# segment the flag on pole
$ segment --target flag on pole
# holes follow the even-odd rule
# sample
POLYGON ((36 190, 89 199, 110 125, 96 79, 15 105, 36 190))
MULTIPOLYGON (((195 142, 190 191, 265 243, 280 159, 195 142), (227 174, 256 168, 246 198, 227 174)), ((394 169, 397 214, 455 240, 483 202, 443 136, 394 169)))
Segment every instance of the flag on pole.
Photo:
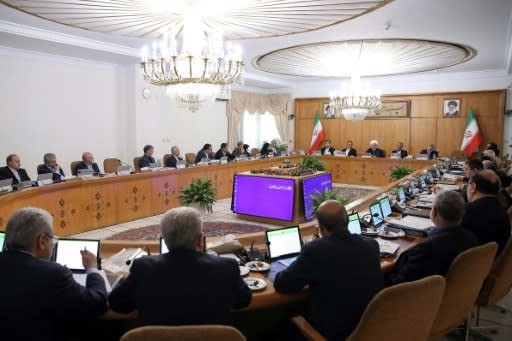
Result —
POLYGON ((322 125, 320 121, 320 116, 318 112, 317 112, 315 116, 315 122, 312 135, 309 154, 312 154, 319 149, 322 142, 325 138, 325 136, 322 125))
POLYGON ((483 138, 479 130, 479 128, 472 109, 471 110, 468 117, 463 139, 461 146, 461 150, 465 152, 467 156, 471 156, 471 155, 478 147, 482 142, 483 138))

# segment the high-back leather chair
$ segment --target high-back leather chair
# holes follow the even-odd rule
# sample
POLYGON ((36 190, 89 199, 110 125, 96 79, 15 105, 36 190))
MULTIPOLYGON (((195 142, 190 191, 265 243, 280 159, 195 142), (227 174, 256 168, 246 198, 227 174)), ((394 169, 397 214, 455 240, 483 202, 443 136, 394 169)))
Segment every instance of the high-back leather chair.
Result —
MULTIPOLYGON (((430 333, 431 327, 440 306, 446 282, 442 276, 434 275, 416 281, 403 283, 387 288, 378 293, 370 302, 366 308, 357 326, 346 341, 364 341, 368 340, 395 341, 426 340, 430 333)), ((315 330, 302 316, 292 318, 292 323, 296 325, 308 340, 322 341, 326 339, 315 330)))
POLYGON ((73 161, 73 163, 72 161, 70 165, 71 173, 72 175, 77 176, 77 168, 78 164, 82 162, 83 161, 73 161))
POLYGON ((170 158, 171 156, 172 158, 172 154, 165 154, 163 157, 163 165, 161 166, 166 167, 167 167, 167 163, 170 158))
POLYGON ((432 327, 430 339, 435 340, 440 336, 456 328, 463 323, 475 304, 484 280, 489 274, 498 248, 496 242, 491 242, 486 244, 469 249, 459 254, 452 263, 446 275, 446 286, 442 302, 439 311, 432 327))
POLYGON ((37 172, 39 175, 40 170, 46 165, 43 164, 39 164, 37 167, 37 172))
POLYGON ((185 159, 187 164, 193 164, 195 163, 196 155, 195 153, 186 153, 185 155, 185 159))
POLYGON ((145 341, 149 340, 154 341, 202 341, 206 340, 213 341, 245 341, 246 339, 242 333, 236 329, 230 326, 214 325, 197 325, 193 326, 147 326, 141 327, 128 331, 121 337, 120 341, 145 341))
POLYGON ((116 173, 119 166, 123 165, 122 164, 120 160, 116 158, 106 158, 108 159, 104 159, 103 164, 105 173, 116 173))
POLYGON ((135 157, 134 156, 133 161, 135 172, 140 172, 140 161, 142 157, 135 157))

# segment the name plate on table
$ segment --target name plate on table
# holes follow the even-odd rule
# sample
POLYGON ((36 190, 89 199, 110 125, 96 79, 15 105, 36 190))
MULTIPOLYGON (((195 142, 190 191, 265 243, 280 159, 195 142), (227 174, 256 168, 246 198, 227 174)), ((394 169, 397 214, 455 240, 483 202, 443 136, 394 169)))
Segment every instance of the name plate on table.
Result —
POLYGON ((372 157, 371 153, 365 153, 360 157, 365 158, 371 158, 372 157))
POLYGON ((182 168, 186 168, 186 161, 177 161, 176 166, 176 168, 180 169, 182 168))
POLYGON ((418 160, 428 160, 428 154, 418 154, 416 158, 418 160))
POLYGON ((129 175, 131 173, 132 169, 130 166, 119 166, 117 169, 117 175, 129 175))
POLYGON ((228 162, 228 158, 224 156, 225 157, 221 157, 220 162, 220 164, 227 164, 228 162))
POLYGON ((339 157, 344 157, 348 156, 346 154, 346 152, 339 151, 335 151, 334 154, 334 156, 339 157))
POLYGON ((390 158, 393 159, 401 159, 401 156, 399 155, 391 155, 390 158))

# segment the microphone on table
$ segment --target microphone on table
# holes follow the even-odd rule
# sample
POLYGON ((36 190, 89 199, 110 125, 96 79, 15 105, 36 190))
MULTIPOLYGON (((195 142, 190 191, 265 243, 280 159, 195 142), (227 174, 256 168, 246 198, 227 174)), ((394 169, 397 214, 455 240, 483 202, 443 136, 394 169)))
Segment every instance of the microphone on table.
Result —
POLYGON ((130 256, 126 262, 126 265, 130 265, 134 260, 142 256, 144 252, 148 254, 146 255, 150 255, 150 252, 148 248, 147 247, 143 247, 145 248, 142 248, 136 252, 131 256, 130 256))
POLYGON ((134 174, 135 170, 132 165, 129 164, 119 159, 116 160, 121 163, 121 166, 125 166, 130 168, 131 172, 133 172, 134 174))

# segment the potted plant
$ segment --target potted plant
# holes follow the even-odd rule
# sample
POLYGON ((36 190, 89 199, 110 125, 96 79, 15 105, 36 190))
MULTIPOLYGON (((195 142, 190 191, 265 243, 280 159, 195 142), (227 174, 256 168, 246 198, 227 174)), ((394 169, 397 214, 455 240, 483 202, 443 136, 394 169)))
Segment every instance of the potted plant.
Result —
POLYGON ((340 195, 339 195, 337 190, 332 191, 325 187, 324 191, 319 191, 317 190, 315 194, 311 194, 310 193, 309 198, 311 201, 311 208, 314 214, 317 210, 320 204, 327 200, 335 200, 339 202, 339 203, 343 205, 347 204, 350 200, 347 198, 340 195))
POLYGON ((399 165, 401 166, 396 166, 391 168, 388 174, 392 179, 394 181, 398 180, 414 172, 414 169, 408 167, 404 165, 399 165))
POLYGON ((323 162, 320 161, 317 157, 313 156, 311 157, 307 157, 301 160, 300 163, 304 168, 308 168, 317 170, 318 171, 323 171, 325 170, 325 166, 323 162))
POLYGON ((197 205, 199 209, 205 212, 212 213, 212 207, 216 200, 216 190, 213 186, 212 181, 206 177, 202 179, 196 179, 190 184, 185 186, 179 190, 180 194, 178 198, 183 206, 192 206, 197 205))

